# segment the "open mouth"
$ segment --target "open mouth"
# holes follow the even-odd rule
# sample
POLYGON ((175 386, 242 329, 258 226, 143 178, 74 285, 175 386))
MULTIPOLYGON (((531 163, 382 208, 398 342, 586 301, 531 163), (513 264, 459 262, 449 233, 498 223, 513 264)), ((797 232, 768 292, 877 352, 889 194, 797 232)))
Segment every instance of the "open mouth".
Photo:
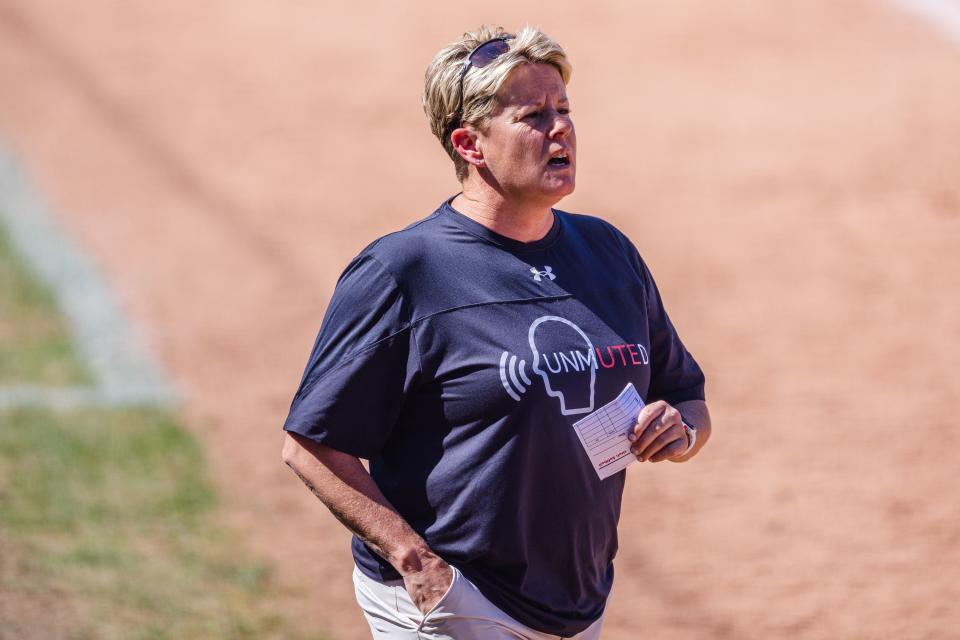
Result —
POLYGON ((549 166, 562 167, 569 166, 570 162, 567 155, 563 155, 551 158, 548 162, 549 166))

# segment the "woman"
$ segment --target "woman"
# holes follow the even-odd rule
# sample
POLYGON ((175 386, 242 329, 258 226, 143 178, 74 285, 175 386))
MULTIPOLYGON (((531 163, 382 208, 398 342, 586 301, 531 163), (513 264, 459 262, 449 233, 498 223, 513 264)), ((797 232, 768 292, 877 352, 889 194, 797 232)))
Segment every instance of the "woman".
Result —
POLYGON ((602 479, 572 426, 618 396, 627 384, 632 384, 647 404, 617 437, 629 432, 630 451, 640 462, 685 461, 696 455, 711 434, 700 369, 675 334, 649 272, 629 240, 605 221, 551 209, 575 187, 576 139, 566 89, 571 67, 559 45, 529 26, 512 35, 485 26, 439 52, 427 70, 424 105, 432 129, 453 161, 463 190, 426 218, 369 245, 341 275, 287 421, 283 459, 354 534, 355 592, 375 638, 598 638, 611 585, 624 471, 602 479), (369 474, 358 459, 369 459, 369 474))

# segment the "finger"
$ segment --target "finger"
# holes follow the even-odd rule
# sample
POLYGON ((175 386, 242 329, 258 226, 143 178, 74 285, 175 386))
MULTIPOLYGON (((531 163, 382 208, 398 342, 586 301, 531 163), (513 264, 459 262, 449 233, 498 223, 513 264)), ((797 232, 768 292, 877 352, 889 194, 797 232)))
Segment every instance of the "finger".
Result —
POLYGON ((668 427, 664 424, 662 416, 653 420, 634 442, 632 449, 639 454, 649 447, 653 442, 657 438, 666 431, 668 427))
POLYGON ((661 416, 668 407, 667 403, 663 401, 658 401, 644 406, 638 414, 636 422, 628 435, 628 439, 636 441, 652 422, 661 416))
POLYGON ((685 435, 681 437, 681 438, 670 443, 661 449, 648 460, 653 463, 670 459, 680 455, 685 451, 688 445, 685 435))
POLYGON ((681 425, 674 425, 665 429, 645 447, 637 449, 637 456, 640 461, 649 460, 662 449, 669 444, 678 439, 682 440, 686 437, 681 425))
POLYGON ((682 424, 682 419, 678 410, 666 404, 663 412, 656 418, 650 422, 646 428, 635 440, 634 448, 639 452, 643 452, 654 440, 669 429, 682 424))
POLYGON ((451 587, 454 577, 454 573, 451 567, 441 560, 441 565, 409 574, 404 577, 404 585, 414 604, 424 614, 434 607, 451 587))
POLYGON ((408 588, 408 592, 418 609, 424 614, 428 613, 442 598, 449 586, 441 588, 434 585, 418 585, 412 591, 408 588))

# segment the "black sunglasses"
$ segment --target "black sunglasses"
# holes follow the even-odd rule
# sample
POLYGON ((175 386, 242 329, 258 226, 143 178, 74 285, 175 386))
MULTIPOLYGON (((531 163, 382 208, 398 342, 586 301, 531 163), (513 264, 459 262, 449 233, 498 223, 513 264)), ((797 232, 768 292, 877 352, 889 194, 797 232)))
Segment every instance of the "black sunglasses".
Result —
POLYGON ((464 79, 470 68, 484 68, 509 50, 508 40, 514 39, 514 35, 503 35, 488 40, 480 44, 469 53, 465 60, 463 68, 459 76, 457 108, 454 112, 454 116, 448 126, 447 137, 458 127, 463 116, 463 89, 464 79))

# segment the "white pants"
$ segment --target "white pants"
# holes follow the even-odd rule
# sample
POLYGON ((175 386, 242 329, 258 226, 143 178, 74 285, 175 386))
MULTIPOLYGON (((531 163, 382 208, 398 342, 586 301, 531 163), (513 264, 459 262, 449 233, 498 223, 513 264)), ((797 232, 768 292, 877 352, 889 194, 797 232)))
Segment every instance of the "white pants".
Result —
POLYGON ((576 640, 599 640, 603 616, 584 631, 574 636, 559 636, 542 633, 518 622, 494 605, 457 569, 453 567, 453 580, 446 593, 427 614, 423 615, 412 601, 401 580, 381 582, 369 578, 355 567, 353 577, 357 600, 370 626, 374 640, 557 640, 561 638, 572 638, 576 640))

